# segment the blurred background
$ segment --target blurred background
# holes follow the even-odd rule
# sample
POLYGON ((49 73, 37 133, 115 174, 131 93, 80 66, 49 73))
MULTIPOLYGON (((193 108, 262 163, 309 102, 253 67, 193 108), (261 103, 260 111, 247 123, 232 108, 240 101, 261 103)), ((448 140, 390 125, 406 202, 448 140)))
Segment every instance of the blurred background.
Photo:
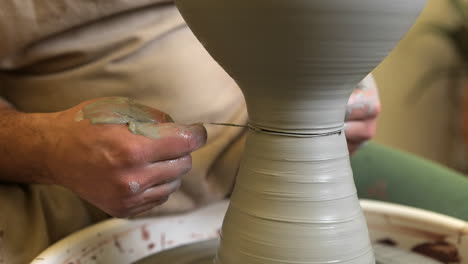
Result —
MULTIPOLYGON (((468 76, 462 74, 454 75, 454 69, 461 74, 464 70, 464 54, 455 48, 456 43, 465 42, 465 46, 468 50, 468 31, 464 31, 464 22, 468 25, 468 19, 460 14, 459 9, 454 8, 452 0, 430 0, 427 7, 417 23, 410 32, 390 55, 374 72, 378 84, 383 107, 378 126, 376 141, 427 158, 463 172, 468 172, 468 159, 463 132, 463 121, 465 117, 462 102, 463 89, 468 91, 468 76), (455 41, 452 36, 444 34, 445 27, 451 30, 458 30, 455 41)), ((459 0, 467 6, 467 1, 459 0)))

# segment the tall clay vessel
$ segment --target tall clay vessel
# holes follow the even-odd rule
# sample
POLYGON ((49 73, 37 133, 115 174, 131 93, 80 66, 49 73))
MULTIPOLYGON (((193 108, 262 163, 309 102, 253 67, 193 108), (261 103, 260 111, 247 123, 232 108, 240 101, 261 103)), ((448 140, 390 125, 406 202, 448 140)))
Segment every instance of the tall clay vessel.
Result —
POLYGON ((246 97, 251 127, 246 146, 231 203, 223 224, 221 243, 215 262, 219 264, 323 264, 328 263, 351 264, 375 264, 364 217, 358 203, 343 130, 346 102, 355 85, 381 62, 412 25, 424 6, 424 0, 175 0, 179 9, 190 27, 212 56, 238 83, 246 97))

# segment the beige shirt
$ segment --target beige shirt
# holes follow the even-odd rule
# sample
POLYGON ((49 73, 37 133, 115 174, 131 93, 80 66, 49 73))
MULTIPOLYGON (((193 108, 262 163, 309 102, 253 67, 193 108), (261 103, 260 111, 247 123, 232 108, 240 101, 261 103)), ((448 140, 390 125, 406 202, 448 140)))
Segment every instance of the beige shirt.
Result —
MULTIPOLYGON (((49 0, 45 1, 25 0, 5 0, 0 2, 0 94, 20 110, 28 112, 41 112, 60 111, 92 98, 111 96, 126 96, 169 113, 179 123, 216 122, 246 123, 247 117, 242 94, 235 83, 211 58, 195 38, 170 0, 49 0)), ((225 197, 232 187, 237 168, 241 144, 242 129, 208 126, 209 138, 207 146, 193 155, 194 169, 185 177, 181 190, 170 198, 168 203, 156 209, 164 213, 190 209, 225 197)))
POLYGON ((2 68, 16 67, 6 58, 20 52, 27 46, 35 44, 39 41, 52 36, 60 34, 75 27, 81 27, 86 24, 90 24, 114 15, 118 15, 141 8, 148 8, 166 2, 171 2, 171 0, 84 0, 80 1, 72 0, 50 0, 46 1, 26 0, 5 0, 0 2, 0 39, 3 41, 0 44, 0 58, 2 58, 2 68))

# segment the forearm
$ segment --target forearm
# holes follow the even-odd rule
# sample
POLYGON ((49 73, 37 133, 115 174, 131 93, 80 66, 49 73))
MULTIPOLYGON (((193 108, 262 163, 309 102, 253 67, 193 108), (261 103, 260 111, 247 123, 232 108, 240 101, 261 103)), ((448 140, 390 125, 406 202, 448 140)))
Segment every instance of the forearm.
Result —
POLYGON ((47 171, 45 160, 47 156, 46 137, 43 132, 46 126, 43 114, 28 114, 17 111, 6 101, 0 99, 0 182, 42 183, 52 183, 47 171))

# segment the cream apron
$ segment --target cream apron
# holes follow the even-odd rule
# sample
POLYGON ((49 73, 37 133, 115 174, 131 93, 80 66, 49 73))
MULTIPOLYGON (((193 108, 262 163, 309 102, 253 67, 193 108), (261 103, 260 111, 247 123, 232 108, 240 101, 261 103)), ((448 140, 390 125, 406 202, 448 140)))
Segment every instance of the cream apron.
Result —
MULTIPOLYGON (((243 97, 235 83, 208 55, 192 34, 171 2, 162 0, 2 0, 0 4, 0 95, 22 112, 43 112, 60 111, 92 98, 111 96, 125 96, 167 112, 179 123, 214 122, 246 123, 247 117, 243 97)), ((94 208, 66 189, 56 186, 10 184, 0 183, 0 264, 25 264, 52 243, 77 230, 107 217, 104 213, 94 208)), ((227 197, 232 187, 243 142, 243 129, 207 126, 209 137, 208 145, 193 154, 193 170, 184 178, 182 187, 166 204, 153 210, 151 214, 165 214, 188 210, 227 197)))

